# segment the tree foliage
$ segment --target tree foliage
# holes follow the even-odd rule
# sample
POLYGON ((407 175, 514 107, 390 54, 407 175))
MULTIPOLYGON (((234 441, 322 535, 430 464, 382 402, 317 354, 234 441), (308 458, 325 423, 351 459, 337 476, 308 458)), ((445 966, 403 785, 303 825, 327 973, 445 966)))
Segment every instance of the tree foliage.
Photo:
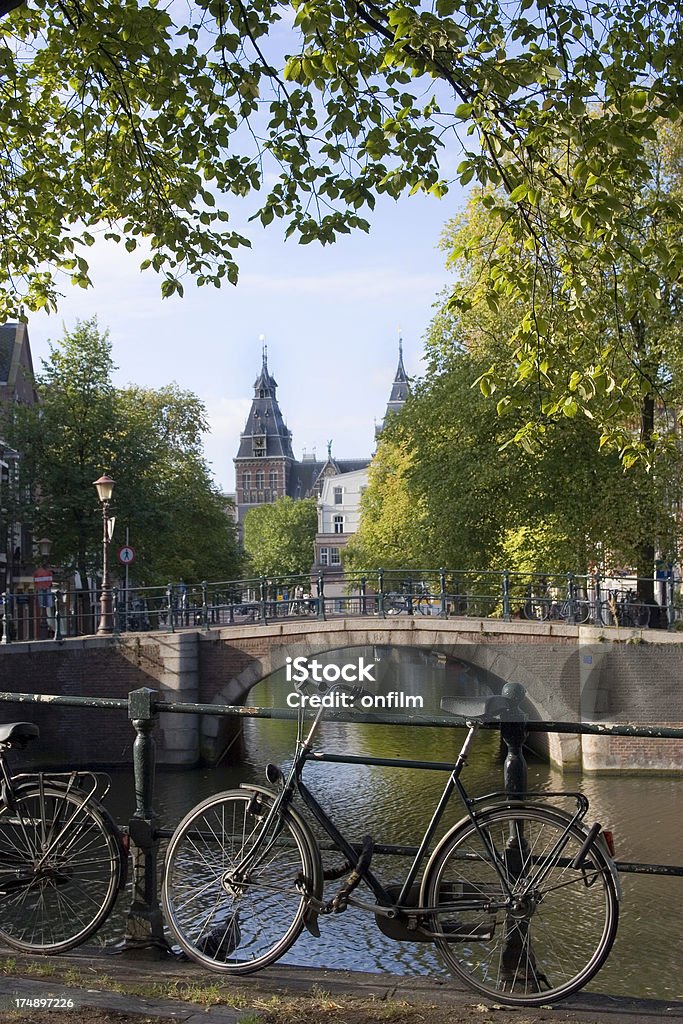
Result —
MULTIPOLYGON (((356 569, 377 565, 472 569, 565 570, 583 571, 608 561, 613 566, 638 566, 643 574, 652 577, 655 549, 667 558, 677 556, 676 511, 680 497, 680 458, 674 448, 660 455, 649 474, 639 465, 626 474, 616 449, 600 451, 601 430, 596 420, 567 409, 563 415, 549 419, 533 444, 513 445, 508 442, 520 424, 533 417, 537 394, 535 388, 518 389, 515 403, 504 396, 497 406, 471 382, 485 378, 492 363, 505 358, 509 328, 522 304, 510 297, 493 308, 483 305, 444 306, 433 320, 427 340, 427 370, 423 379, 416 382, 402 412, 387 423, 371 469, 359 531, 347 548, 348 564, 356 569)), ((456 225, 458 234, 481 233, 482 209, 476 204, 456 225)), ((468 266, 471 279, 462 280, 463 293, 476 278, 479 268, 475 261, 468 266)), ((627 425, 634 410, 630 406, 619 422, 627 425)))
POLYGON ((317 527, 317 515, 316 500, 312 498, 294 501, 291 497, 282 497, 273 503, 255 507, 248 512, 244 522, 244 547, 248 562, 248 570, 259 576, 279 576, 308 574, 314 561, 314 544, 317 527))
POLYGON ((15 514, 38 535, 45 534, 53 540, 52 563, 80 572, 83 581, 100 565, 102 519, 93 482, 105 470, 116 479, 112 512, 117 517, 113 546, 124 543, 126 527, 137 557, 131 571, 131 583, 162 584, 175 579, 229 578, 236 573, 238 560, 235 531, 224 500, 213 485, 202 454, 201 434, 206 428, 204 407, 196 396, 173 385, 154 391, 135 387, 115 388, 110 377, 114 369, 108 337, 100 332, 95 320, 80 322, 55 345, 36 380, 40 401, 36 407, 15 407, 6 431, 22 454, 21 473, 27 501, 15 514))
MULTIPOLYGON (((89 283, 87 249, 98 230, 134 251, 144 242, 144 263, 163 275, 163 294, 181 290, 186 271, 203 284, 236 279, 235 249, 249 241, 231 228, 229 202, 266 187, 253 214, 265 224, 278 219, 303 242, 328 242, 354 227, 367 227, 363 214, 380 194, 426 191, 442 197, 447 190, 455 153, 459 183, 503 188, 510 198, 508 230, 535 254, 540 210, 566 243, 568 283, 585 247, 611 261, 624 247, 633 191, 651 176, 646 150, 656 118, 678 118, 681 86, 680 2, 629 0, 556 0, 505 5, 447 0, 358 0, 350 5, 331 0, 196 0, 190 5, 164 5, 157 0, 50 0, 22 5, 0 22, 0 125, 2 129, 0 231, 5 242, 0 273, 5 312, 54 304, 60 271, 85 287, 89 283), (577 155, 568 166, 566 149, 577 155)), ((647 276, 648 250, 635 244, 647 276)))

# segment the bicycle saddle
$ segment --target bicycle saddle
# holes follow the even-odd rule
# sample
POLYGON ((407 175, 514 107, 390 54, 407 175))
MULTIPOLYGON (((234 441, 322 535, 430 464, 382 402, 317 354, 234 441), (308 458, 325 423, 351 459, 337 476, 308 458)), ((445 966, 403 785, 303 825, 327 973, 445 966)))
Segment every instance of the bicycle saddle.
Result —
POLYGON ((527 716, 520 706, 526 692, 522 684, 512 683, 506 683, 501 693, 486 696, 474 697, 447 696, 442 698, 440 702, 441 709, 450 714, 456 715, 470 721, 480 722, 491 721, 525 721, 527 716))
POLYGON ((32 723, 22 722, 17 722, 0 725, 0 744, 12 743, 22 747, 30 740, 39 737, 39 727, 32 723))

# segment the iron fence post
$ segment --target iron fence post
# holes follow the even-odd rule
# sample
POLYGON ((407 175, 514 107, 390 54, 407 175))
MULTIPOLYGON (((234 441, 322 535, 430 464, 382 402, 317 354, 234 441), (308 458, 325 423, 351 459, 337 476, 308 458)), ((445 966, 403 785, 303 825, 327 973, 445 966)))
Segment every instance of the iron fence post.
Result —
POLYGON ((504 570, 502 580, 502 593, 503 615, 503 620, 507 622, 511 621, 510 590, 510 574, 508 570, 504 570))
POLYGON ((667 603, 667 624, 669 629, 673 629, 675 624, 675 583, 674 579, 673 568, 670 568, 666 583, 667 603))
POLYGON ((11 642, 10 635, 10 621, 8 613, 8 603, 10 599, 9 591, 5 591, 0 599, 0 622, 2 626, 2 635, 0 639, 0 644, 8 644, 11 642))
POLYGON ((567 573, 568 616, 568 621, 576 624, 577 618, 576 584, 574 575, 571 571, 567 573))
POLYGON ((324 620, 326 617, 325 610, 324 577, 322 571, 319 571, 317 581, 318 612, 318 618, 324 620))
POLYGON ((361 615, 367 615, 367 581, 365 577, 362 577, 360 581, 360 595, 361 599, 360 606, 361 615))
POLYGON ((267 623, 267 608, 266 604, 267 600, 267 580, 262 576, 259 581, 260 595, 260 601, 259 618, 262 623, 267 623))
POLYGON ((595 599, 594 622, 595 625, 600 625, 601 621, 600 608, 601 604, 600 573, 597 571, 594 575, 594 589, 595 599))
POLYGON ((55 621, 54 638, 57 642, 63 640, 61 628, 61 603, 62 595, 58 587, 53 591, 54 613, 55 621))
MULTIPOLYGON (((117 585, 112 588, 112 605, 113 627, 113 634, 120 634, 122 630, 119 618, 119 589, 117 585)), ((127 632, 128 627, 128 623, 126 619, 124 619, 123 628, 123 632, 127 632)))
POLYGON ((384 570, 380 568, 378 571, 378 594, 377 598, 379 603, 379 614, 384 618, 386 618, 384 584, 384 570))
POLYGON ((208 585, 207 581, 202 581, 201 585, 202 599, 202 613, 203 627, 206 632, 210 631, 210 625, 208 611, 208 585))
POLYGON ((154 810, 155 744, 153 733, 157 717, 155 706, 159 691, 146 687, 129 692, 128 713, 136 732, 133 751, 136 809, 129 823, 129 834, 131 842, 133 876, 132 901, 128 912, 124 945, 125 950, 155 947, 167 952, 168 948, 164 935, 163 920, 157 897, 157 859, 159 842, 156 835, 154 810))
POLYGON ((440 601, 440 615, 443 619, 448 617, 448 612, 446 588, 446 571, 442 567, 439 571, 440 601))
POLYGON ((173 588, 171 583, 169 583, 166 589, 167 611, 167 632, 175 632, 173 603, 173 588))

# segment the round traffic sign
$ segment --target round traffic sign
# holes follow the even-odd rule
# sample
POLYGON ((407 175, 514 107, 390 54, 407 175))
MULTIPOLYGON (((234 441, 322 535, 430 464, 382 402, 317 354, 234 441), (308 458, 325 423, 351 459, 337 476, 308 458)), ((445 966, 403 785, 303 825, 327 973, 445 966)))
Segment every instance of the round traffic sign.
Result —
POLYGON ((125 565, 131 564, 135 559, 135 550, 129 545, 125 545, 118 549, 118 558, 119 562, 125 565))

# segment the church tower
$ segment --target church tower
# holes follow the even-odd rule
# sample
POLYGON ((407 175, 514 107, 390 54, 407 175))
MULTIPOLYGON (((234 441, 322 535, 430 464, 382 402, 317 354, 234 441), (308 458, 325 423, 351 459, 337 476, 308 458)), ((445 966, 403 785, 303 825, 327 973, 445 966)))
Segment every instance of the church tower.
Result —
POLYGON ((399 335, 399 359, 384 419, 375 426, 375 438, 378 439, 386 422, 389 415, 400 411, 405 403, 409 393, 409 386, 408 379, 403 362, 403 346, 402 339, 399 335))
POLYGON ((261 504, 273 502, 288 493, 291 469, 294 462, 291 433, 286 426, 276 397, 277 383, 268 370, 266 345, 263 345, 261 371, 254 384, 254 395, 245 428, 240 437, 240 446, 235 460, 236 494, 238 522, 242 523, 249 509, 261 504))

